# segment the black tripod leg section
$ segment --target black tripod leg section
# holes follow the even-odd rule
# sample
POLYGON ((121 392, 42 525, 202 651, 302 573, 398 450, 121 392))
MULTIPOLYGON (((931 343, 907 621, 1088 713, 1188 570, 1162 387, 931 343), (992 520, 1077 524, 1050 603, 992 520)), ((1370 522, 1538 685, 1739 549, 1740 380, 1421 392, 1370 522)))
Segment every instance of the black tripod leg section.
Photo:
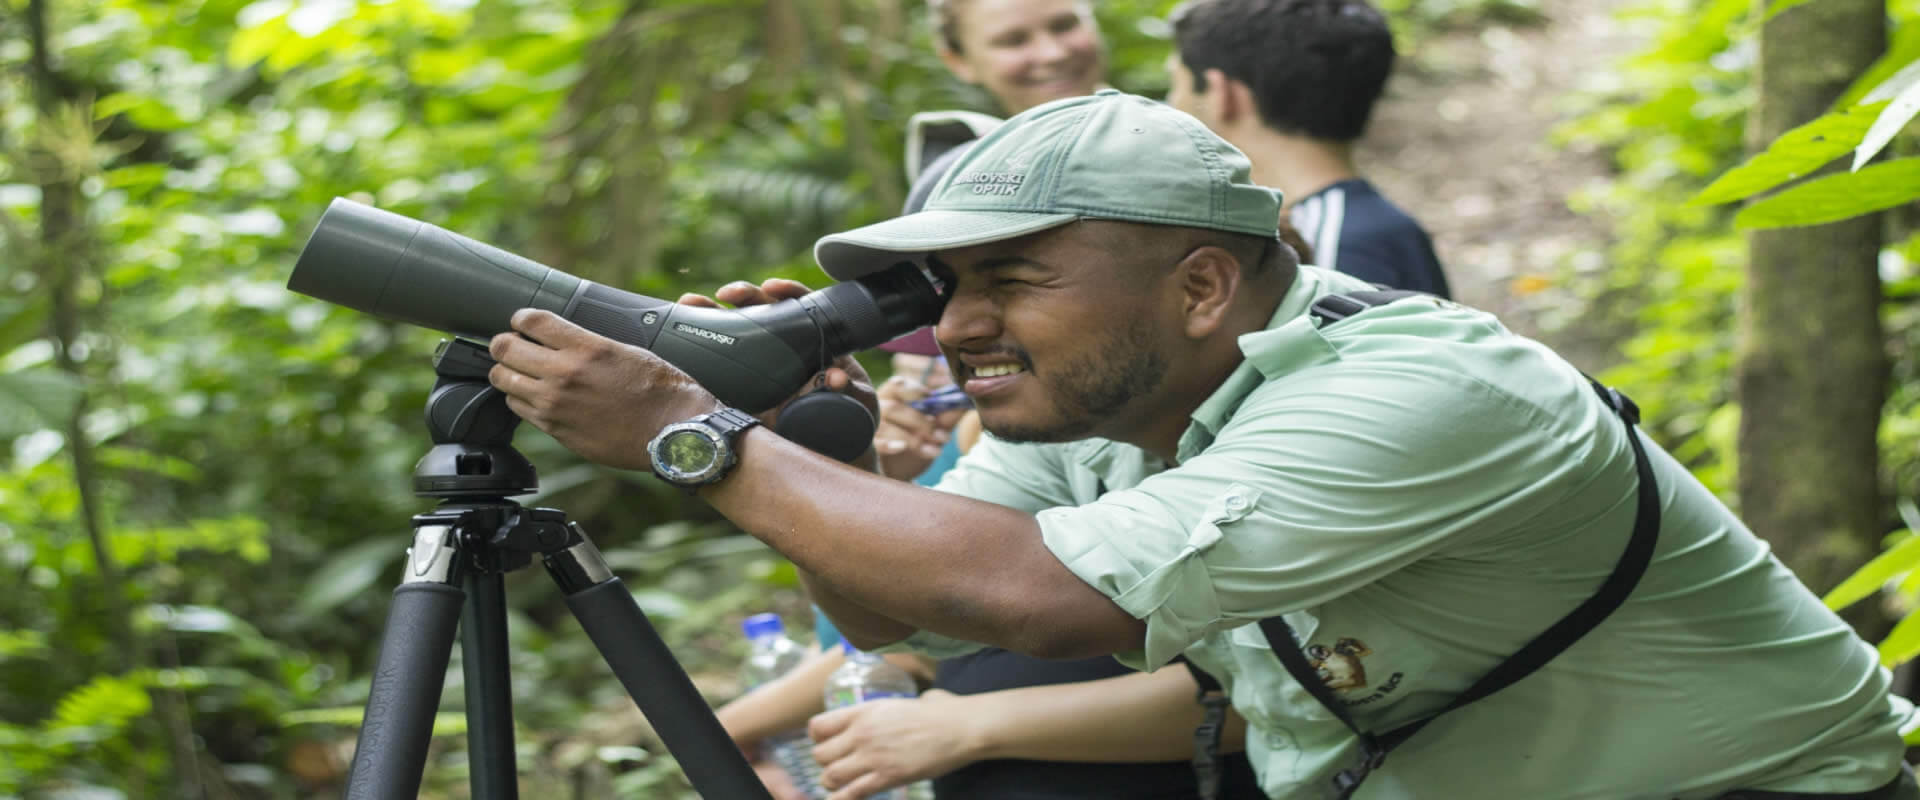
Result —
POLYGON ((403 800, 417 797, 439 699, 465 594, 461 589, 440 583, 409 582, 395 589, 345 795, 350 800, 403 800))
POLYGON ((460 633, 465 692, 471 792, 474 800, 517 800, 517 767, 509 667, 505 594, 502 574, 495 572, 469 574, 466 581, 468 595, 460 633))
POLYGON ((550 573, 566 594, 568 606, 667 747, 697 792, 709 800, 771 800, 771 796, 621 581, 611 576, 593 545, 580 537, 575 526, 576 545, 548 555, 546 562, 550 573))

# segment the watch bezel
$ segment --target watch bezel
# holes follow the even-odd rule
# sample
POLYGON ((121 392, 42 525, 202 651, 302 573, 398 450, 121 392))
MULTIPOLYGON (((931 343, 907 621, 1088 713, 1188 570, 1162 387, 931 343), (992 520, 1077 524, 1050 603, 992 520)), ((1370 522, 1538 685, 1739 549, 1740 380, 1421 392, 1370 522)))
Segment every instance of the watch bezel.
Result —
POLYGON ((738 461, 734 440, 738 434, 758 423, 758 419, 731 409, 718 411, 666 426, 648 443, 648 453, 655 475, 671 484, 684 488, 694 488, 716 482, 725 476, 738 461), (704 437, 713 447, 714 459, 697 471, 682 470, 676 465, 666 464, 660 458, 666 443, 673 435, 688 432, 704 437))

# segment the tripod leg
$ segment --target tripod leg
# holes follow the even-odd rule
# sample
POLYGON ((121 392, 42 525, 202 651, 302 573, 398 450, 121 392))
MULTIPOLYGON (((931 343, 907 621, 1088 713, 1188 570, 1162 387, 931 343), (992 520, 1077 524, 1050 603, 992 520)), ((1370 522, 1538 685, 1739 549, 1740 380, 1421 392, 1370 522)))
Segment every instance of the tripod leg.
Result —
POLYGON ((466 613, 460 628, 465 692, 471 792, 474 800, 517 800, 518 788, 503 576, 498 572, 474 573, 468 575, 466 613))
POLYGON ((771 800, 770 796, 686 674, 619 579, 613 576, 596 549, 572 524, 573 546, 547 555, 546 566, 566 596, 568 606, 673 755, 697 792, 710 800, 771 800))
POLYGON ((398 800, 417 797, 436 711, 465 592, 456 587, 438 583, 410 582, 396 588, 349 777, 346 797, 350 800, 398 800))

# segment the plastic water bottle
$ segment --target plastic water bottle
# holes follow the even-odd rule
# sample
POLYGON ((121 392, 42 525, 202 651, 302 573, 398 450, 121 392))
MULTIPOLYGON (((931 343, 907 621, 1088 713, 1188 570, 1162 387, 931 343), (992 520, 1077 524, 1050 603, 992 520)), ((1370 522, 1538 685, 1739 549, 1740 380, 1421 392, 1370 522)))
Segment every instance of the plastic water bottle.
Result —
MULTIPOLYGON (((911 675, 877 655, 858 650, 843 639, 841 646, 847 660, 831 674, 826 683, 824 701, 827 709, 832 710, 868 701, 889 698, 917 698, 917 687, 911 675)), ((907 786, 869 795, 864 800, 919 800, 932 797, 930 783, 923 781, 907 786)))
MULTIPOLYGON (((750 651, 742 670, 742 682, 750 689, 766 683, 794 669, 805 659, 806 652, 785 633, 784 625, 777 614, 761 613, 743 620, 742 628, 750 643, 750 651)), ((821 800, 827 794, 819 785, 819 766, 811 754, 811 742, 802 728, 768 737, 765 741, 767 753, 804 795, 815 800, 821 800)))

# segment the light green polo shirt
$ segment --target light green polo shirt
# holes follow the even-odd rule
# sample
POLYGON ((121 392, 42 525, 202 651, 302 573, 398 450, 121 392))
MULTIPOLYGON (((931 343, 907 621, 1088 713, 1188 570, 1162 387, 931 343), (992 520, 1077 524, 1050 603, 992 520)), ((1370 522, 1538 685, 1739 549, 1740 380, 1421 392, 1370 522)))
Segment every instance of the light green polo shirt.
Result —
MULTIPOLYGON (((1573 366, 1484 313, 1436 300, 1405 300, 1318 330, 1304 314, 1319 295, 1368 288, 1347 276, 1305 267, 1266 330, 1241 337, 1245 361, 1194 413, 1171 469, 1137 448, 1103 440, 1020 446, 985 437, 937 488, 1036 513, 1048 548, 1072 571, 1147 624, 1145 650, 1119 656, 1135 668, 1157 669, 1182 652, 1221 680, 1250 726, 1247 749, 1266 791, 1275 798, 1322 797, 1332 775, 1358 758, 1352 734, 1285 673, 1255 621, 1282 614, 1361 726, 1379 734, 1430 715, 1589 596, 1614 568, 1634 524, 1637 480, 1624 429, 1573 366)), ((1892 778, 1903 751, 1897 730, 1912 713, 1869 647, 1795 579, 1735 517, 1663 450, 1647 441, 1665 511, 1656 557, 1630 600, 1595 630, 1533 675, 1487 699, 1442 717, 1396 750, 1363 787, 1359 798, 1705 798, 1739 788, 1827 792, 1864 791, 1892 778)), ((906 643, 942 657, 973 646, 922 632, 906 643)))

